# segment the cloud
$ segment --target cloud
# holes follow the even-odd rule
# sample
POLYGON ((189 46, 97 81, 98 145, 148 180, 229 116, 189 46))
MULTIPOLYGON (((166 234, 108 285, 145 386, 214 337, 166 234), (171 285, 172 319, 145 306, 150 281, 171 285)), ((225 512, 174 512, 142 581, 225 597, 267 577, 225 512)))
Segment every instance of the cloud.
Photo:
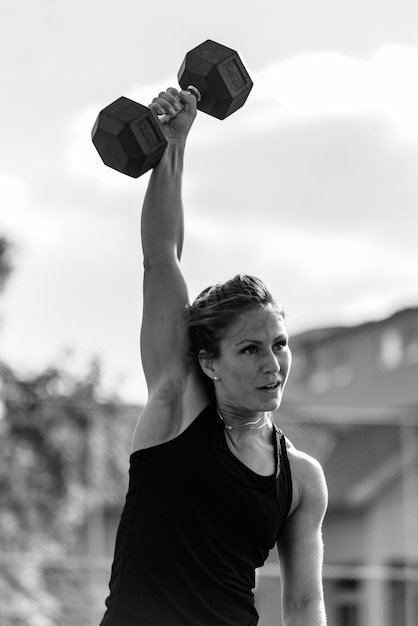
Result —
POLYGON ((392 45, 378 48, 367 59, 360 59, 334 52, 303 53, 276 63, 255 76, 254 92, 251 97, 254 102, 251 126, 256 127, 275 124, 285 125, 332 117, 351 116, 376 116, 387 120, 403 140, 418 141, 418 83, 412 78, 418 75, 418 48, 392 45))
POLYGON ((51 202, 52 207, 48 207, 37 198, 35 185, 29 186, 15 176, 0 173, 0 206, 4 209, 0 213, 0 234, 9 238, 18 248, 19 264, 21 254, 26 255, 26 261, 30 263, 29 255, 33 261, 33 255, 43 258, 62 250, 62 243, 69 234, 68 226, 71 225, 73 218, 70 212, 65 215, 61 208, 57 209, 57 201, 55 197, 51 202))
MULTIPOLYGON (((222 122, 205 115, 201 116, 191 136, 196 151, 209 151, 215 145, 221 150, 226 142, 232 156, 231 143, 245 139, 249 150, 261 131, 273 133, 274 128, 285 128, 339 118, 352 119, 373 119, 377 122, 386 123, 398 139, 403 141, 418 142, 418 82, 410 78, 418 75, 418 49, 413 47, 387 46, 375 50, 368 58, 360 59, 334 52, 322 52, 298 54, 271 65, 262 71, 253 73, 254 87, 244 109, 222 122)), ((127 178, 103 165, 91 142, 90 132, 99 110, 108 104, 103 102, 92 105, 78 113, 69 126, 70 141, 68 145, 67 160, 71 174, 77 179, 90 180, 101 187, 115 190, 128 187, 127 178)), ((156 82, 143 85, 133 85, 122 94, 147 106, 157 93, 171 84, 167 77, 156 82)))

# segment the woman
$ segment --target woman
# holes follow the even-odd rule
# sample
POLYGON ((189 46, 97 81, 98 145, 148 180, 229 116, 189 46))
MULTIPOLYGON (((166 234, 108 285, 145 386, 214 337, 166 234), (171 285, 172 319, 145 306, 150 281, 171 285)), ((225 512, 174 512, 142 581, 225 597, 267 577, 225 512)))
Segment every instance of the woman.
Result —
POLYGON ((151 176, 143 206, 141 227, 144 259, 144 305, 141 335, 141 355, 150 396, 134 432, 130 471, 130 485, 117 536, 109 596, 102 626, 256 626, 258 619, 253 596, 255 569, 261 566, 276 543, 281 566, 283 619, 285 626, 326 626, 321 578, 322 556, 321 528, 327 500, 325 481, 319 463, 296 450, 271 421, 271 412, 279 407, 291 364, 291 359, 283 312, 261 281, 249 276, 238 276, 224 284, 207 289, 190 306, 187 289, 179 264, 183 242, 183 218, 181 188, 185 142, 197 112, 195 96, 171 88, 154 99, 151 109, 160 116, 168 142, 166 152, 151 176))

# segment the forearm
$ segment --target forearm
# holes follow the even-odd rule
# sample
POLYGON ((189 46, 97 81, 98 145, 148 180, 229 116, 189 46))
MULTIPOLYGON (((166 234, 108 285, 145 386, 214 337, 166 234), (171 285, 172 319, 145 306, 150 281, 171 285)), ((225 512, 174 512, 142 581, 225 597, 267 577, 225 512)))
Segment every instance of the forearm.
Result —
POLYGON ((152 172, 143 204, 141 224, 142 243, 145 266, 173 253, 180 259, 183 244, 184 228, 183 209, 181 196, 185 141, 169 141, 167 148, 159 164, 152 172))
POLYGON ((327 623, 324 602, 320 600, 309 602, 299 607, 294 607, 285 611, 284 617, 283 626, 326 626, 327 623))

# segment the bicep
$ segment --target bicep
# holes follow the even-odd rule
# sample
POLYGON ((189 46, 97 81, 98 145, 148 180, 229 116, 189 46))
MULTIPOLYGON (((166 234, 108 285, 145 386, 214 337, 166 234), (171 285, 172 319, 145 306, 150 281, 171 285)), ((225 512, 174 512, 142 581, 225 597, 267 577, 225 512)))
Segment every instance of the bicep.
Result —
POLYGON ((323 597, 322 582, 323 549, 322 524, 327 505, 327 490, 324 476, 319 464, 310 459, 306 483, 301 486, 301 497, 299 505, 292 515, 287 519, 281 532, 277 545, 281 571, 283 607, 285 611, 313 602, 322 601, 323 597))
POLYGON ((170 378, 178 377, 180 379, 184 374, 187 362, 187 336, 184 324, 184 309, 188 302, 188 296, 187 287, 178 262, 173 255, 173 259, 145 267, 144 272, 143 295, 143 313, 141 329, 141 355, 143 368, 149 389, 170 378))

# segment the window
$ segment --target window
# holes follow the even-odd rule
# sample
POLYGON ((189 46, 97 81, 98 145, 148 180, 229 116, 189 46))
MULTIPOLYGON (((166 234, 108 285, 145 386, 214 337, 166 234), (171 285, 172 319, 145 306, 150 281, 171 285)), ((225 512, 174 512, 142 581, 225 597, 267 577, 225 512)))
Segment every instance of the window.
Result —
POLYGON ((390 581, 388 598, 389 602, 389 609, 391 617, 391 623, 395 624, 398 626, 405 626, 406 622, 405 607, 405 581, 390 581))
POLYGON ((399 368, 403 360, 404 354, 404 347, 402 335, 398 330, 392 327, 390 327, 384 330, 380 338, 380 349, 379 360, 383 369, 387 371, 392 371, 399 368))
POLYGON ((324 369, 319 369, 313 373, 310 380, 310 385, 313 392, 317 394, 325 393, 331 387, 332 383, 332 377, 331 372, 324 369))
POLYGON ((418 364, 418 329, 413 329, 406 335, 405 340, 405 359, 407 363, 411 365, 418 364))
POLYGON ((318 354, 313 362, 312 373, 310 380, 310 386, 313 392, 319 395, 333 389, 341 389, 351 384, 354 378, 354 373, 353 369, 349 363, 350 356, 344 345, 335 345, 329 347, 318 354))
POLYGON ((408 580, 405 575, 405 579, 392 580, 388 582, 388 613, 391 619, 390 624, 394 624, 397 626, 407 626, 418 623, 418 582, 414 580, 408 580))
POLYGON ((334 589, 333 591, 335 611, 335 617, 334 622, 335 626, 358 626, 363 625, 361 611, 362 585, 360 580, 355 578, 341 578, 334 581, 334 589))
POLYGON ((360 623, 359 618, 359 610, 357 605, 352 603, 342 603, 337 607, 336 616, 336 626, 359 626, 360 623))

